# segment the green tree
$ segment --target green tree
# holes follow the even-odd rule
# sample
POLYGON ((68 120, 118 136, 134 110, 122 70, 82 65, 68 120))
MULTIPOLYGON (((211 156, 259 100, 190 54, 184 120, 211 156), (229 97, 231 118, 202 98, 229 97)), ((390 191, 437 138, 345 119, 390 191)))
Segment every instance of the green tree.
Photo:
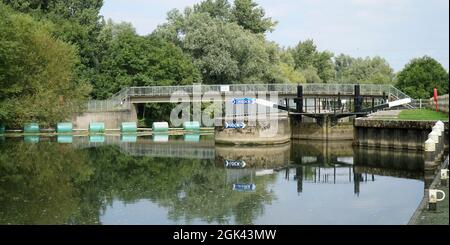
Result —
POLYGON ((321 52, 318 51, 316 46, 312 40, 305 40, 307 41, 300 42, 295 48, 291 50, 294 60, 296 69, 301 70, 307 73, 309 78, 308 81, 318 81, 314 73, 314 69, 316 74, 320 79, 321 82, 328 82, 334 78, 335 74, 332 58, 333 54, 327 51, 321 52))
POLYGON ((206 0, 198 4, 194 5, 194 12, 201 13, 207 13, 212 17, 214 18, 218 18, 224 21, 229 21, 231 17, 231 6, 228 0, 206 0))
POLYGON ((182 50, 173 44, 156 37, 145 37, 137 35, 131 24, 125 23, 115 24, 110 20, 105 26, 100 35, 101 40, 105 43, 105 47, 103 57, 99 65, 99 74, 94 81, 94 93, 96 97, 106 99, 123 88, 133 86, 175 85, 187 85, 200 82, 201 78, 199 73, 190 60, 190 58, 185 55, 182 50))
POLYGON ((301 69, 300 71, 301 73, 305 78, 306 83, 321 83, 323 82, 321 78, 319 76, 316 68, 311 65, 304 69, 301 69))
POLYGON ((29 14, 38 19, 45 19, 55 23, 52 33, 58 38, 69 43, 76 45, 81 61, 78 65, 79 79, 90 80, 91 76, 96 73, 96 68, 101 58, 98 52, 102 50, 101 43, 98 42, 98 36, 102 27, 102 18, 99 14, 100 10, 103 5, 103 0, 53 0, 49 1, 35 0, 2 0, 2 2, 10 6, 15 10, 29 14))
POLYGON ((274 27, 278 24, 270 18, 265 17, 265 12, 263 8, 259 7, 257 3, 252 0, 234 0, 234 6, 232 9, 232 20, 245 29, 253 32, 254 33, 264 33, 268 31, 272 31, 274 27))
POLYGON ((449 90, 449 75, 442 65, 434 59, 427 56, 416 58, 410 61, 401 72, 398 73, 397 78, 398 79, 397 86, 398 88, 413 98, 429 98, 433 96, 434 86, 438 89, 439 94, 447 94, 449 90))
POLYGON ((380 57, 376 57, 370 58, 371 57, 361 58, 353 58, 347 55, 341 54, 335 58, 334 64, 336 72, 336 81, 339 83, 359 83, 382 84, 395 84, 395 75, 393 70, 386 60, 380 57))
POLYGON ((188 7, 183 15, 177 10, 171 11, 168 15, 168 22, 160 26, 154 34, 172 42, 180 46, 185 52, 191 56, 196 66, 202 75, 204 83, 211 84, 246 83, 251 83, 268 82, 270 78, 269 72, 272 68, 272 59, 271 55, 274 51, 273 45, 267 42, 262 35, 257 35, 243 28, 235 23, 225 22, 217 18, 212 18, 208 13, 194 13, 188 7))
POLYGON ((26 122, 35 121, 47 126, 62 120, 67 120, 79 107, 86 98, 90 90, 90 85, 76 79, 74 75, 75 68, 79 61, 77 56, 75 47, 55 38, 51 34, 54 26, 46 22, 39 22, 26 15, 14 13, 7 7, 0 3, 0 120, 10 127, 20 127, 26 122))

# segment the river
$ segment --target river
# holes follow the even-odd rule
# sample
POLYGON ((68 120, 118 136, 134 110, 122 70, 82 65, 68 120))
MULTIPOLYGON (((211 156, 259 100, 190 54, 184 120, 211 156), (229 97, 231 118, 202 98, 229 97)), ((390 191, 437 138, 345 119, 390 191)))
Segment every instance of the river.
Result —
POLYGON ((163 135, 140 137, 132 136, 52 137, 0 138, 0 224, 146 224, 155 225, 178 224, 229 224, 282 225, 286 224, 303 225, 356 224, 360 225, 407 224, 424 195, 423 157, 421 153, 353 148, 351 142, 331 142, 295 141, 288 144, 273 146, 230 146, 216 145, 212 136, 202 135, 169 136, 163 135))

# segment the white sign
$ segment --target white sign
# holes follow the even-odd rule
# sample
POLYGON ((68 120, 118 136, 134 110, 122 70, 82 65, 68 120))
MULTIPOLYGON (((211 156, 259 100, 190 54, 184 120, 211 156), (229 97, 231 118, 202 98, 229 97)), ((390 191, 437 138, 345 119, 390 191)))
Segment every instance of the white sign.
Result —
POLYGON ((220 91, 223 92, 229 92, 230 90, 230 86, 228 85, 221 85, 220 87, 220 91))
POLYGON ((230 123, 226 122, 225 124, 225 128, 228 129, 244 129, 246 126, 246 124, 242 122, 236 123, 230 123))
POLYGON ((233 99, 232 103, 235 104, 254 104, 256 103, 256 99, 254 98, 237 98, 233 99))
POLYGON ((256 185, 254 184, 233 184, 233 190, 236 191, 244 192, 249 191, 255 191, 256 189, 256 185))
POLYGON ((225 163, 225 167, 228 168, 245 168, 246 164, 246 163, 247 162, 243 161, 226 160, 225 163))

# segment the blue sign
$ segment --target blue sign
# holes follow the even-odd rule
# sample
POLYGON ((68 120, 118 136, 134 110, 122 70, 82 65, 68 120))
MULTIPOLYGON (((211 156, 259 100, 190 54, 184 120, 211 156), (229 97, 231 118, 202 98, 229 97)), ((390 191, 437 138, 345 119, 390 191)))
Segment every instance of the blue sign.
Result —
POLYGON ((242 122, 238 123, 230 123, 226 122, 225 124, 225 128, 228 129, 244 129, 246 126, 246 124, 242 122))
POLYGON ((256 185, 254 184, 233 184, 233 190, 235 191, 244 192, 248 192, 255 191, 256 189, 256 185))
POLYGON ((225 167, 228 168, 245 168, 246 164, 246 162, 245 161, 237 160, 239 161, 230 160, 226 160, 225 163, 225 167))
POLYGON ((231 102, 234 104, 254 104, 256 103, 256 99, 254 98, 236 98, 231 102))

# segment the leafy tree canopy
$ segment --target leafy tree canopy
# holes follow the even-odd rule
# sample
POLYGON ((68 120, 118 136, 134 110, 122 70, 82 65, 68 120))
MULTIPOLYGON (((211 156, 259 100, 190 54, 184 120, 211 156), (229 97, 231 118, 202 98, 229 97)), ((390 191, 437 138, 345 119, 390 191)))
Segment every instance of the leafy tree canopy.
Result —
POLYGON ((434 86, 438 89, 439 94, 447 94, 449 90, 449 75, 442 65, 434 59, 425 55, 424 57, 414 59, 409 63, 405 67, 397 76, 398 82, 397 87, 413 98, 430 98, 433 96, 434 86))
POLYGON ((29 14, 39 20, 43 19, 48 20, 55 24, 52 30, 52 34, 66 42, 76 45, 81 62, 77 66, 78 79, 90 80, 92 75, 97 73, 96 68, 102 58, 99 53, 103 49, 102 44, 97 40, 103 25, 102 18, 99 14, 100 10, 103 5, 103 0, 48 0, 44 1, 40 0, 2 0, 3 3, 11 7, 15 10, 24 13, 29 14))
POLYGON ((85 100, 90 90, 90 86, 86 83, 80 81, 75 78, 74 69, 79 61, 74 47, 55 38, 51 34, 54 26, 46 22, 38 22, 29 16, 15 13, 6 6, 0 3, 0 121, 11 127, 21 127, 24 123, 32 121, 41 123, 45 126, 68 118, 77 110, 80 103, 85 100))
POLYGON ((188 54, 192 57, 194 63, 203 76, 203 82, 210 84, 245 83, 255 83, 268 82, 268 72, 275 61, 272 55, 274 51, 274 47, 266 41, 263 35, 257 35, 232 22, 225 22, 213 17, 206 13, 196 13, 187 8, 184 14, 175 9, 168 14, 168 22, 160 26, 154 35, 161 37, 178 45, 188 54))
POLYGON ((395 84, 395 75, 394 71, 385 59, 378 57, 355 58, 345 55, 341 54, 335 58, 336 81, 339 83, 359 83, 382 84, 395 84))
POLYGON ((314 69, 321 82, 328 82, 335 77, 335 71, 333 65, 332 57, 334 56, 332 53, 327 51, 321 52, 318 51, 316 46, 312 40, 305 40, 307 41, 300 42, 296 47, 291 50, 294 60, 295 64, 295 68, 301 70, 305 70, 314 81, 314 82, 318 82, 314 73, 314 69))
POLYGON ((99 66, 100 73, 94 81, 94 94, 100 98, 107 98, 124 87, 137 86, 168 85, 185 85, 200 82, 201 78, 199 73, 192 63, 189 57, 184 54, 182 50, 173 44, 156 37, 145 37, 137 35, 131 24, 125 23, 116 24, 111 21, 109 21, 102 30, 100 37, 105 46, 103 58, 99 66))

